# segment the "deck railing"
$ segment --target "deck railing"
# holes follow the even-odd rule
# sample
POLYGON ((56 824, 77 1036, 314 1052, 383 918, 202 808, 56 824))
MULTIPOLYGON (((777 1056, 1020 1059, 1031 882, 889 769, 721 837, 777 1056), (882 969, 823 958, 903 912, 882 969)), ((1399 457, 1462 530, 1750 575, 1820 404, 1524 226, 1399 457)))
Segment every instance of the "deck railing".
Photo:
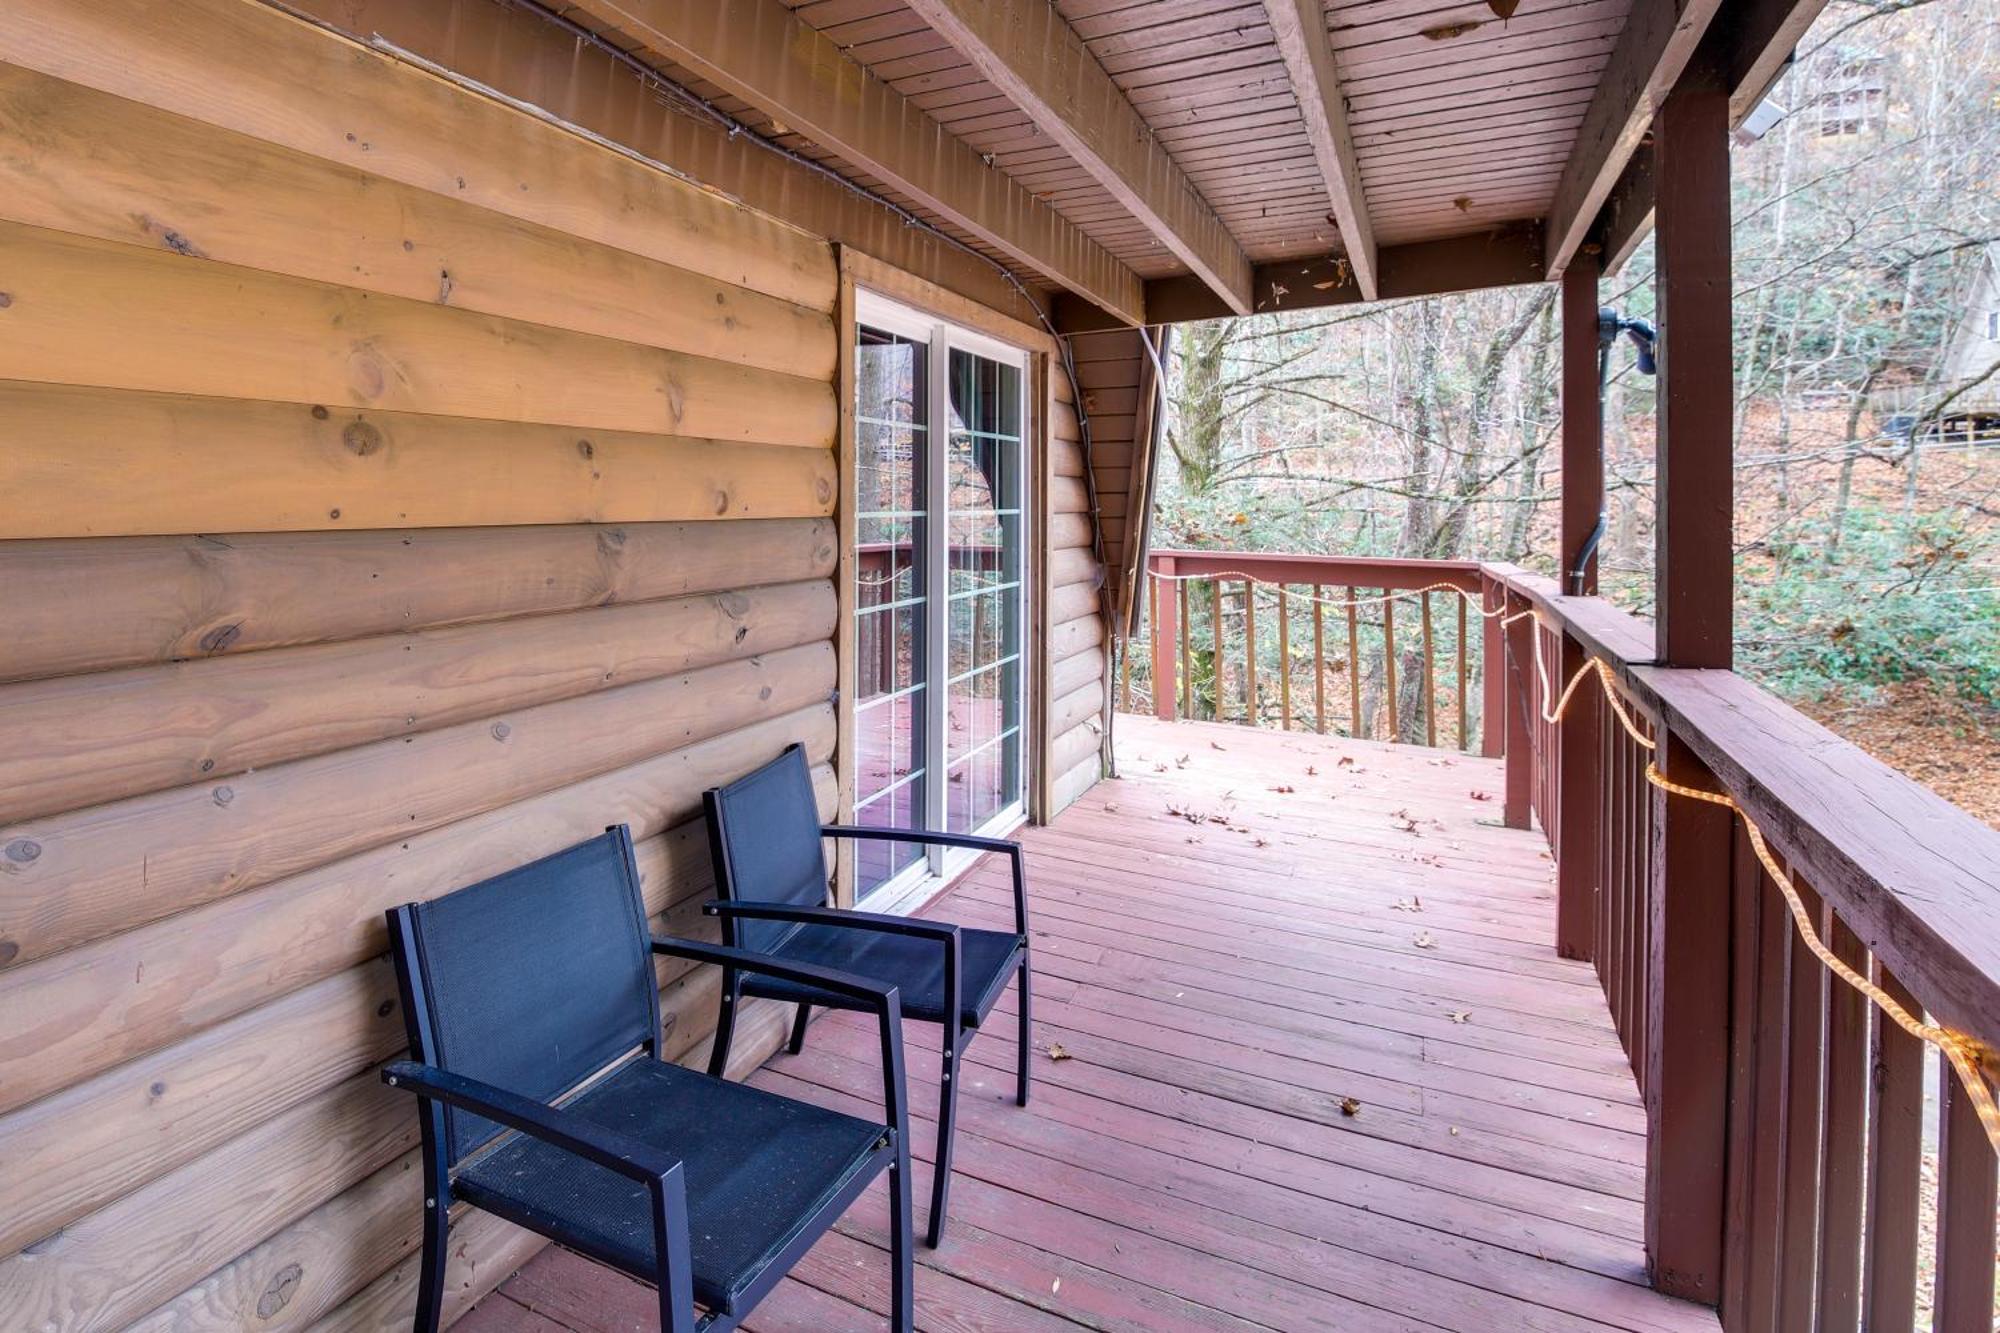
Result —
POLYGON ((1735 673, 1654 666, 1652 628, 1596 599, 1561 597, 1553 582, 1505 565, 1482 568, 1487 607, 1506 607, 1507 820, 1523 828, 1538 820, 1558 865, 1558 951, 1594 962, 1648 1108, 1647 1247, 1658 1287, 1718 1305, 1728 1333, 1781 1329, 1899 1330, 1990 1331, 1994 1326, 1996 1155, 1977 1102, 1958 1072, 1814 953, 1795 912, 1840 962, 1911 1014, 1949 1030, 1982 1066, 1973 1077, 1992 1088, 2000 1039, 2000 834, 1851 746, 1735 673), (1556 695, 1593 657, 1609 667, 1601 682, 1588 676, 1554 722, 1556 695), (1926 1141, 1936 1144, 1934 1227, 1927 1217, 1926 1141), (1927 1103, 1927 1063, 1938 1081, 1927 1103), (1935 1275, 1920 1291, 1920 1265, 1935 1275))
POLYGON ((1143 653, 1131 648, 1121 660, 1117 699, 1121 711, 1150 711, 1165 721, 1191 717, 1465 749, 1500 754, 1498 676, 1485 666, 1499 657, 1499 630, 1475 610, 1483 581, 1475 562, 1161 550, 1149 554, 1143 653))
MULTIPOLYGON (((1475 697, 1481 750, 1506 756, 1504 820, 1544 834, 1557 867, 1557 952, 1593 963, 1648 1110, 1647 1250, 1656 1287, 1717 1306, 1726 1333, 1795 1329, 1991 1333, 1996 1322, 1996 1132, 1965 1077, 1992 1093, 2000 1064, 2000 833, 1856 749, 1734 672, 1657 666, 1653 627, 1593 597, 1563 597, 1553 582, 1510 565, 1172 551, 1152 555, 1137 691, 1163 720, 1192 714, 1382 738, 1469 741, 1475 697), (1374 697, 1397 699, 1394 677, 1412 624, 1424 643, 1417 736, 1390 729, 1399 709, 1364 707, 1359 646, 1371 629, 1378 652, 1374 697), (1938 1058, 1877 999, 1898 1007, 1958 1051, 1959 1062, 1938 1058), (1329 626, 1347 657, 1332 671, 1325 644, 1329 626), (1874 991, 1873 997, 1839 976, 1829 957, 1874 991), (1439 624, 1449 626, 1450 653, 1435 652, 1439 624), (1279 647, 1259 656, 1265 624, 1279 647), (1467 660, 1478 639, 1477 686, 1467 660)), ((1136 692, 1129 674, 1119 690, 1128 708, 1136 692)))

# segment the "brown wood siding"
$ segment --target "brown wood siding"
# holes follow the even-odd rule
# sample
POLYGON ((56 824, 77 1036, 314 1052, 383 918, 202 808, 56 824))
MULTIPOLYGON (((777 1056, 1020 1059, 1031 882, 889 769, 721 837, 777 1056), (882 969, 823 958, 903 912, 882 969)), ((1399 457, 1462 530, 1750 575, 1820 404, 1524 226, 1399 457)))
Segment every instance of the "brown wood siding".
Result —
MULTIPOLYGON (((626 820, 634 828, 649 909, 662 929, 698 934, 710 881, 698 794, 798 740, 809 746, 826 814, 834 811, 836 271, 829 245, 631 157, 260 5, 201 2, 117 53, 79 41, 104 6, 42 6, 0 34, 0 129, 16 147, 0 164, 0 418, 8 422, 0 570, 10 617, 0 674, 0 1160, 0 1328, 374 1328, 407 1322, 420 1203, 412 1103, 380 1086, 376 1068, 405 1044, 381 923, 384 908, 458 887, 626 820)), ((455 1230, 449 1286, 455 1313, 516 1267, 540 1242, 489 1217, 455 1230)), ((712 974, 663 965, 667 1050, 703 1057, 718 999, 712 974)), ((764 1006, 737 1047, 739 1072, 778 1044, 784 1012, 764 1006)))
POLYGON ((1046 483, 1048 498, 1048 545, 1044 611, 1046 667, 1043 672, 1042 741, 1044 748, 1044 819, 1051 819, 1096 783, 1103 774, 1102 738, 1109 670, 1109 639, 1102 595, 1104 571, 1097 558, 1095 525, 1083 476, 1085 464, 1082 432, 1069 380, 1057 363, 1048 373, 1050 438, 1046 483))

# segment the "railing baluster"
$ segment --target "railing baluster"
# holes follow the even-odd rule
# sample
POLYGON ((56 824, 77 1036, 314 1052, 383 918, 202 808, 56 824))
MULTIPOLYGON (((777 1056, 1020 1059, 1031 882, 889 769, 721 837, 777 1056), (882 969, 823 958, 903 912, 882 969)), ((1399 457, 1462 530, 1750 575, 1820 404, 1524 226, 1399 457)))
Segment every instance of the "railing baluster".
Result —
POLYGON ((1425 713, 1426 743, 1433 748, 1438 744, 1435 688, 1436 666, 1431 592, 1425 590, 1421 595, 1421 620, 1423 651, 1423 705, 1425 713))
POLYGON ((1246 667, 1245 678, 1246 724, 1253 726, 1258 725, 1258 671, 1255 618, 1255 601, 1256 583, 1247 577, 1244 581, 1244 630, 1246 667))
POLYGON ((1314 584, 1313 591, 1314 687, 1315 691, 1315 731, 1323 735, 1326 729, 1325 666, 1324 639, 1324 585, 1314 584))
POLYGON ((1211 624, 1213 640, 1213 661, 1214 721, 1226 721, 1225 696, 1225 641, 1223 607, 1223 582, 1219 577, 1211 581, 1211 624))
MULTIPOLYGON (((1873 1067, 1869 1085, 1869 1156, 1865 1227, 1866 1253, 1864 1288, 1866 1327, 1869 1333, 1911 1333, 1915 1325, 1915 1291, 1918 1265, 1917 1240, 1924 1121, 1923 1044, 1886 1017, 1882 1010, 1871 1007, 1873 1067)), ((1922 1013, 1922 1005, 1886 967, 1878 967, 1876 982, 1910 1013, 1922 1013)))
POLYGON ((1973 1105, 1948 1061, 1940 1061, 1940 1091, 1936 1282, 1933 1309, 1933 1329, 1938 1333, 1987 1333, 1991 1326, 1995 1287, 1996 1156, 1973 1105))
POLYGON ((1174 590, 1180 594, 1180 621, 1174 628, 1175 645, 1180 651, 1180 717, 1194 717, 1194 620, 1188 619, 1188 580, 1181 578, 1174 583, 1174 590))
POLYGON ((1392 590, 1385 588, 1383 602, 1385 675, 1387 704, 1387 732, 1390 743, 1400 742, 1400 724, 1396 666, 1395 629, 1395 612, 1396 600, 1388 595, 1392 590))
POLYGON ((1287 593, 1287 585, 1281 584, 1277 586, 1278 644, 1278 658, 1280 670, 1281 717, 1281 729, 1290 731, 1292 722, 1290 652, 1289 599, 1287 593))
POLYGON ((1468 617, 1467 598, 1462 594, 1457 597, 1457 642, 1456 661, 1457 729, 1458 749, 1469 752, 1471 745, 1469 728, 1468 665, 1468 617))
MULTIPOLYGON (((1819 1303, 1822 1330, 1856 1329, 1860 1312, 1861 1248, 1865 1095, 1868 1079, 1868 1002, 1862 994, 1844 983, 1828 986, 1823 1098, 1824 1114, 1821 1193, 1819 1303)), ((1865 947, 1829 906, 1822 914, 1822 937, 1842 961, 1865 975, 1868 966, 1865 947)))
POLYGON ((1350 697, 1349 736, 1360 740, 1364 735, 1361 707, 1361 673, 1358 631, 1358 611, 1356 605, 1356 590, 1352 585, 1343 588, 1347 636, 1347 670, 1350 697))
POLYGON ((1727 1327, 1754 1330, 1777 1328, 1780 1260, 1777 1242, 1784 1210, 1785 1145, 1780 1127, 1787 1121, 1787 1077, 1790 1061, 1792 924, 1787 907, 1770 885, 1746 835, 1739 826, 1733 833, 1736 892, 1750 899, 1756 916, 1756 999, 1752 1086, 1753 1139, 1744 1241, 1748 1248, 1743 1295, 1744 1322, 1727 1327))
MULTIPOLYGON (((1789 1011, 1787 1029, 1786 1113, 1784 1119, 1785 1157, 1781 1211, 1776 1242, 1780 1256, 1777 1328, 1810 1328, 1816 1292, 1823 1078, 1821 1017, 1826 1001, 1827 971, 1794 930, 1787 929, 1790 946, 1789 1011)), ((1822 906, 1817 894, 1804 884, 1796 886, 1809 918, 1817 919, 1822 906)), ((1767 883, 1766 892, 1779 892, 1767 883)))

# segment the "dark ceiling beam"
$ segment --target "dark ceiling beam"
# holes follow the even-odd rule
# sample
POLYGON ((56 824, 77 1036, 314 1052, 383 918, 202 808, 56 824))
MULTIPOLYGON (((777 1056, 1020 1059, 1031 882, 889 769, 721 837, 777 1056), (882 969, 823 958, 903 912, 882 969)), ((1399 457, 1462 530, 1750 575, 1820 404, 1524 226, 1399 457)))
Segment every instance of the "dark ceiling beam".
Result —
POLYGON ((1364 299, 1375 300, 1379 293, 1377 251, 1352 140, 1345 100, 1340 88, 1322 0, 1265 0, 1266 13, 1288 72, 1323 183, 1329 195, 1345 253, 1364 299))
MULTIPOLYGON (((1543 233, 1540 222, 1521 222, 1470 235, 1379 248, 1379 298, 1392 299, 1446 294, 1539 282, 1545 278, 1543 233)), ((1350 267, 1340 255, 1306 260, 1276 261, 1255 266, 1253 281, 1254 314, 1364 303, 1350 267)), ((1201 283, 1185 275, 1146 282, 1146 323, 1171 324, 1226 317, 1233 313, 1201 283)), ((1059 296, 1056 305, 1056 324, 1063 333, 1088 333, 1124 327, 1087 304, 1059 296)))
POLYGON ((1251 265, 1234 237, 1155 137, 1149 126, 1050 0, 907 0, 912 10, 965 57, 979 74, 993 84, 1227 304, 1238 314, 1249 313, 1251 265))
MULTIPOLYGON (((1695 59, 1719 62, 1729 86, 1729 122, 1732 129, 1739 128, 1764 99, 1791 61, 1794 49, 1824 9, 1828 0, 1745 0, 1725 11, 1712 27, 1695 59)), ((1636 151, 1602 205, 1590 231, 1588 243, 1599 246, 1606 275, 1616 274, 1649 233, 1653 223, 1654 192, 1652 150, 1649 137, 1636 151)))
POLYGON ((687 3, 683 0, 575 0, 575 8, 692 71, 900 190, 1030 270, 1134 324, 1142 317, 1142 286, 1138 275, 1071 223, 990 163, 776 0, 734 0, 727 5, 687 3))
POLYGON ((1546 267, 1550 277, 1558 276, 1581 245, 1628 162, 1652 126, 1654 116, 1696 52, 1721 6, 1721 0, 1644 0, 1634 5, 1597 85, 1558 182, 1548 216, 1546 267))

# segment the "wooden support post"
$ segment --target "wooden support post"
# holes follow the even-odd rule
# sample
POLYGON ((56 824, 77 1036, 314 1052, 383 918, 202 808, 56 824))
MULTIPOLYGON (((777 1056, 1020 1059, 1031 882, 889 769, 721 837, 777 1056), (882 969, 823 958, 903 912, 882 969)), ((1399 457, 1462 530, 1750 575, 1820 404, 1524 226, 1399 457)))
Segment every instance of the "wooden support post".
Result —
MULTIPOLYGON (((1503 823, 1511 829, 1529 829, 1532 823, 1531 809, 1535 759, 1532 743, 1535 716, 1529 709, 1539 710, 1539 686, 1533 668, 1533 635, 1539 631, 1532 617, 1523 617, 1504 627, 1504 659, 1505 779, 1503 802, 1503 823)), ((1495 624, 1528 608, 1524 600, 1510 595, 1506 597, 1507 615, 1496 619, 1495 624)))
MULTIPOLYGON (((1732 663, 1733 501, 1729 132, 1728 85, 1714 61, 1696 58, 1669 94, 1656 121, 1660 401, 1657 455, 1656 654, 1667 666, 1727 669, 1732 663)), ((1729 1083, 1729 954, 1715 942, 1729 938, 1733 820, 1727 808, 1652 790, 1650 929, 1645 967, 1644 1094, 1648 1112, 1646 1247, 1652 1283, 1663 1293, 1713 1305, 1721 1299, 1725 1188, 1724 1169, 1729 1083)), ((1662 732, 1657 758, 1670 779, 1712 790, 1714 779, 1678 737, 1662 732)))
MULTIPOLYGON (((1481 752, 1484 757, 1498 758, 1504 755, 1507 680, 1505 639, 1498 615, 1484 615, 1482 619, 1481 671, 1482 675, 1481 752)), ((1492 611, 1492 597, 1499 596, 1501 606, 1506 606, 1506 598, 1490 583, 1482 579, 1482 611, 1492 611)))
MULTIPOLYGON (((1600 726, 1616 726, 1594 683, 1586 683, 1556 728, 1557 842, 1556 853, 1557 887, 1556 949, 1561 957, 1584 959, 1592 957, 1600 892, 1599 880, 1603 774, 1600 726)), ((1568 682, 1583 665, 1587 654, 1577 640, 1563 634, 1560 679, 1568 682)))
MULTIPOLYGON (((1718 1303, 1721 1292, 1725 1155, 1729 1091, 1730 951, 1717 943, 1729 937, 1732 909, 1733 816, 1727 807, 1681 798, 1653 787, 1649 950, 1646 960, 1645 1098, 1648 1112, 1646 1247, 1654 1287, 1669 1294, 1709 1304, 1718 1303)), ((1714 790, 1717 782, 1690 749, 1670 731, 1660 731, 1657 759, 1668 778, 1686 785, 1714 790)))
POLYGON ((1220 577, 1210 581, 1211 597, 1211 626, 1213 638, 1212 680, 1213 696, 1213 720, 1220 722, 1225 720, 1225 637, 1223 606, 1223 586, 1220 577))
POLYGON ((1561 455, 1560 578, 1563 594, 1592 596, 1597 590, 1598 559, 1594 551, 1582 570, 1581 587, 1575 576, 1579 557, 1605 514, 1603 426, 1599 373, 1599 255, 1580 252, 1565 271, 1561 283, 1561 455))
MULTIPOLYGON (((1174 595, 1180 585, 1171 581, 1166 584, 1168 595, 1160 596, 1161 580, 1149 577, 1148 582, 1153 591, 1151 631, 1151 655, 1155 715, 1159 720, 1174 721, 1176 713, 1176 669, 1177 649, 1182 630, 1179 621, 1179 599, 1174 595)), ((1154 572, 1171 580, 1176 568, 1172 557, 1162 557, 1153 563, 1154 572)))
POLYGON ((1707 61, 1691 66, 1662 106, 1656 130, 1659 363, 1655 582, 1657 657, 1668 666, 1727 669, 1732 665, 1733 499, 1729 101, 1727 82, 1707 61))

